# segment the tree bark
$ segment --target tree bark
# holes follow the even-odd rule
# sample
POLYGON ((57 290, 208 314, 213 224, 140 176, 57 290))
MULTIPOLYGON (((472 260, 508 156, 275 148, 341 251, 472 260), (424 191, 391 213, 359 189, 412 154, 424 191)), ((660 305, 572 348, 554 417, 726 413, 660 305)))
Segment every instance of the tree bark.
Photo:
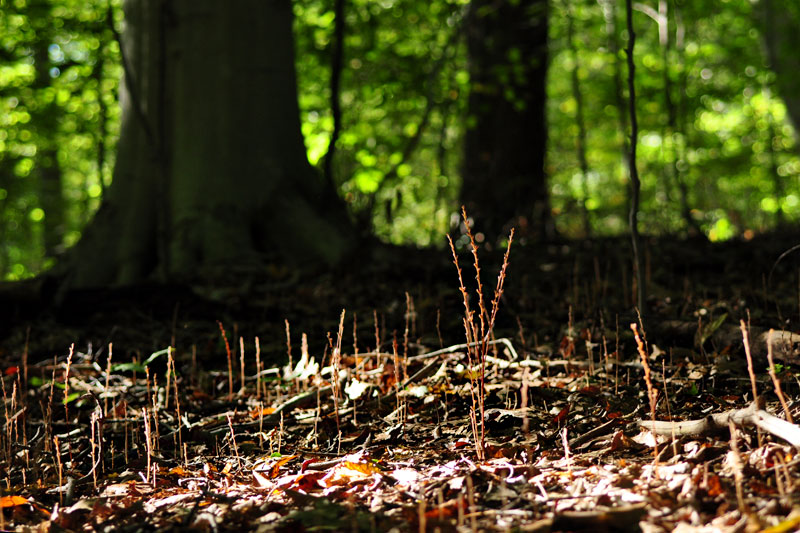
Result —
POLYGON ((764 0, 760 5, 759 15, 769 66, 776 72, 775 84, 786 106, 788 114, 796 133, 800 132, 800 79, 797 75, 800 65, 800 58, 796 52, 800 46, 800 8, 793 0, 764 0))
POLYGON ((277 259, 290 264, 334 265, 354 246, 354 235, 343 204, 308 163, 300 127, 294 66, 291 1, 287 0, 242 0, 234 6, 215 0, 129 0, 125 2, 125 31, 119 38, 126 78, 121 85, 122 124, 113 181, 104 202, 65 266, 67 288, 79 288, 130 284, 149 279, 184 280, 237 266, 253 266, 277 259))
POLYGON ((552 232, 548 194, 544 168, 546 142, 545 105, 545 79, 547 67, 547 43, 548 13, 546 0, 522 0, 518 2, 496 2, 492 0, 473 0, 466 23, 471 91, 469 96, 461 199, 469 215, 477 221, 479 229, 491 241, 506 234, 510 226, 516 226, 521 238, 538 238, 552 232))
POLYGON ((36 131, 36 142, 35 175, 38 181, 39 197, 39 206, 44 212, 42 230, 44 254, 45 258, 53 258, 63 251, 62 247, 65 228, 64 199, 62 189, 62 170, 58 160, 57 142, 55 137, 63 112, 54 101, 43 97, 44 92, 52 87, 50 70, 53 65, 49 56, 49 47, 52 43, 51 34, 51 7, 48 3, 39 1, 31 5, 31 19, 34 23, 37 34, 33 49, 35 79, 32 86, 35 102, 28 102, 31 113, 31 123, 36 131))

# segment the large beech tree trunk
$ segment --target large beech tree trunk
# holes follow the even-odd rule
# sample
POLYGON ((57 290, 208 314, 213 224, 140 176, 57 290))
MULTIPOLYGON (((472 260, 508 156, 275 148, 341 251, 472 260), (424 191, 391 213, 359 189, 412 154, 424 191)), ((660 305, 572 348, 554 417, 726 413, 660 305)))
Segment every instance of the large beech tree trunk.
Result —
POLYGON ((800 67, 800 57, 797 53, 800 42, 800 6, 793 0, 764 0, 758 4, 758 9, 768 62, 776 74, 775 83, 781 96, 785 103, 789 118, 794 126, 796 135, 800 140, 800 78, 798 74, 800 67))
POLYGON ((291 0, 239 0, 234 4, 212 0, 127 0, 121 41, 126 77, 120 88, 122 120, 114 178, 106 199, 65 264, 67 288, 100 287, 135 283, 147 279, 185 279, 239 266, 252 266, 276 259, 295 264, 335 265, 354 245, 354 235, 342 203, 307 161, 300 127, 294 66, 291 0))
POLYGON ((479 229, 491 239, 505 234, 509 226, 515 225, 521 236, 538 237, 549 232, 550 220, 548 193, 544 170, 546 141, 545 102, 545 80, 547 68, 547 0, 521 0, 517 2, 488 0, 473 0, 467 20, 467 36, 471 90, 469 97, 461 198, 469 214, 478 221, 479 229))

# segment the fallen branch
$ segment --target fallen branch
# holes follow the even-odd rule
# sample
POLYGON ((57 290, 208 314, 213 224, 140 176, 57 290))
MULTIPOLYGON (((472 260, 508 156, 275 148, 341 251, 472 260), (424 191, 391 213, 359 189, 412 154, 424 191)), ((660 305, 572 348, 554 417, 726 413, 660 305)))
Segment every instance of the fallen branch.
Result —
MULTIPOLYGON (((474 342, 454 345, 434 351, 414 356, 407 357, 409 361, 417 361, 444 354, 448 354, 471 347, 474 347, 480 345, 482 341, 478 341, 474 342)), ((519 360, 519 356, 509 338, 502 338, 489 341, 485 344, 492 346, 492 345, 503 344, 508 348, 510 355, 513 361, 519 360)))
POLYGON ((800 447, 800 426, 786 421, 767 412, 760 403, 753 403, 746 408, 731 410, 721 413, 713 414, 703 419, 677 422, 640 420, 636 423, 641 427, 647 429, 658 435, 673 436, 700 436, 718 433, 728 428, 730 422, 740 427, 755 426, 788 442, 794 446, 800 447))

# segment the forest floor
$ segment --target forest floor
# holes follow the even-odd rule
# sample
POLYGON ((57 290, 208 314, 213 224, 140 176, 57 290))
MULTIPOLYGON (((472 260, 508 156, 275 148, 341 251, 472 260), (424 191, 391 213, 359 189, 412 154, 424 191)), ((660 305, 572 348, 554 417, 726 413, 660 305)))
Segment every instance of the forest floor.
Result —
POLYGON ((649 240, 646 250, 649 298, 642 317, 636 314, 627 240, 611 239, 544 245, 513 245, 496 323, 491 325, 492 302, 504 251, 479 252, 486 315, 482 333, 472 254, 458 256, 479 343, 466 344, 463 300, 450 250, 377 250, 342 272, 300 278, 281 268, 229 273, 228 282, 194 283, 191 288, 140 287, 123 291, 76 292, 48 310, 5 306, 0 356, 4 419, 0 440, 0 530, 33 531, 476 531, 480 530, 700 532, 793 531, 800 529, 800 426, 798 338, 790 332, 800 330, 800 251, 781 255, 798 242, 798 235, 773 234, 724 244, 666 239, 649 240))

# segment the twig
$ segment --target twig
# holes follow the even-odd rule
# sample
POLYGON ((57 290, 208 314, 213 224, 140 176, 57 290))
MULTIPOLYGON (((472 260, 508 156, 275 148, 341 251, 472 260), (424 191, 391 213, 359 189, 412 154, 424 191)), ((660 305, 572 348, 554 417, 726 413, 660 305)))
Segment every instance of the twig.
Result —
POLYGON ((784 411, 787 421, 791 423, 793 422, 792 415, 780 385, 780 381, 776 375, 773 357, 773 349, 772 340, 773 330, 770 328, 768 335, 768 339, 767 343, 768 347, 767 355, 769 364, 768 369, 768 373, 773 383, 777 395, 784 411))
MULTIPOLYGON (((427 359, 438 355, 454 353, 454 352, 472 347, 480 346, 481 341, 476 341, 474 342, 452 345, 448 347, 418 355, 409 357, 409 361, 415 361, 427 359)), ((486 344, 490 346, 500 344, 504 344, 508 349, 513 361, 519 360, 519 356, 509 338, 501 338, 486 342, 486 344)))

